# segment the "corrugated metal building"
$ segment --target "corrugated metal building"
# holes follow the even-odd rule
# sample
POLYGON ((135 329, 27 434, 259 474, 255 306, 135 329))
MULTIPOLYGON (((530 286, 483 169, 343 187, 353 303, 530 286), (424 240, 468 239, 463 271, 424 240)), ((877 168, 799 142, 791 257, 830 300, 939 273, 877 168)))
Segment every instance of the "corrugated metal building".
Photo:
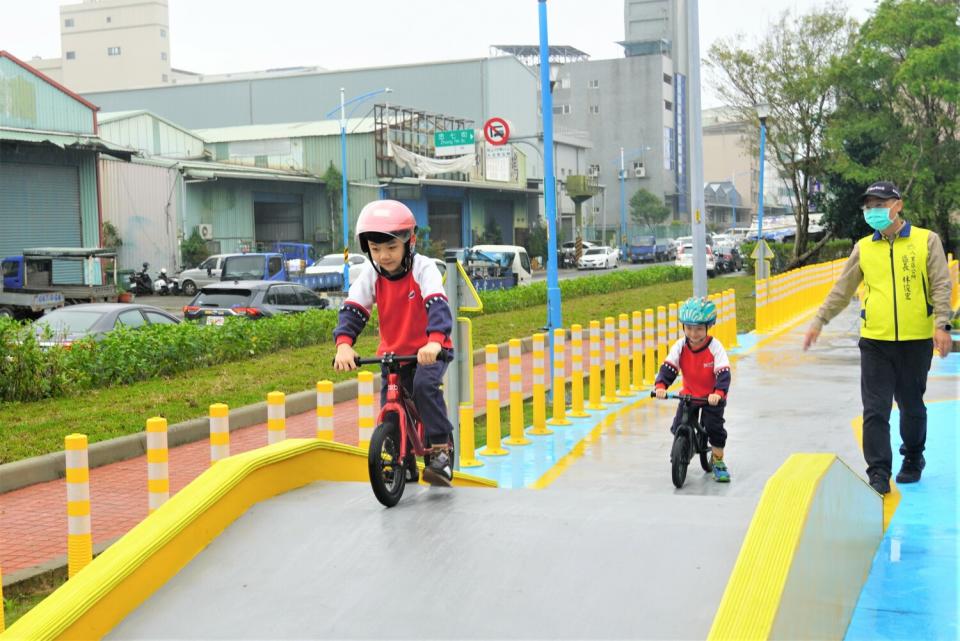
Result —
MULTIPOLYGON (((97 155, 102 151, 128 160, 133 152, 105 142, 97 135, 96 106, 45 76, 7 52, 0 51, 0 256, 15 255, 27 248, 46 246, 69 247, 98 247, 101 239, 97 155)), ((81 279, 79 263, 54 264, 54 278, 63 281, 81 279)))

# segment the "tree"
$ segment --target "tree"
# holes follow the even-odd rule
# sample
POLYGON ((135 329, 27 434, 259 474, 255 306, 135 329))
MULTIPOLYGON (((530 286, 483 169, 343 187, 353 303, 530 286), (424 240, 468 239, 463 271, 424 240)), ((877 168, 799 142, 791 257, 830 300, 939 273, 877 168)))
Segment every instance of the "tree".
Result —
POLYGON ((333 164, 332 160, 322 178, 325 185, 325 193, 332 223, 332 233, 334 236, 331 240, 331 247, 337 247, 338 232, 342 237, 342 222, 338 224, 337 221, 342 221, 343 218, 341 209, 342 195, 342 175, 333 164))
POLYGON ((796 224, 796 239, 793 262, 787 268, 801 264, 831 237, 829 232, 820 244, 808 252, 809 202, 809 184, 823 173, 827 153, 823 144, 828 116, 833 109, 835 93, 830 72, 835 60, 846 54, 852 45, 857 23, 845 17, 845 9, 839 5, 829 5, 822 9, 795 18, 786 12, 754 49, 740 47, 741 38, 722 40, 710 48, 707 65, 720 74, 715 89, 741 120, 759 124, 756 114, 757 106, 766 103, 770 108, 767 132, 767 157, 789 182, 796 224))
POLYGON ((838 90, 838 108, 831 119, 828 142, 835 156, 830 169, 840 179, 864 186, 876 180, 891 180, 898 184, 905 198, 905 213, 910 220, 938 232, 948 249, 957 242, 950 227, 950 213, 960 208, 960 65, 960 8, 955 0, 882 0, 874 16, 864 24, 854 47, 834 67, 838 90))
POLYGON ((646 189, 641 188, 631 197, 629 202, 631 218, 638 224, 646 226, 652 231, 670 215, 670 209, 655 195, 646 189))
POLYGON ((210 255, 209 251, 205 242, 201 237, 196 227, 190 236, 182 242, 181 247, 182 264, 184 268, 192 268, 198 265, 210 255))

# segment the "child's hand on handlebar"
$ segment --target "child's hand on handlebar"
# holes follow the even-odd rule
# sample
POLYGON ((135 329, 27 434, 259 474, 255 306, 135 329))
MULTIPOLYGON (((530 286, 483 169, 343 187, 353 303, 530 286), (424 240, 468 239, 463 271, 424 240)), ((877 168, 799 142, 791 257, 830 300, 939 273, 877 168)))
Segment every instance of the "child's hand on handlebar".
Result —
POLYGON ((661 399, 665 399, 667 396, 667 390, 664 388, 657 387, 654 391, 656 398, 661 399))
POLYGON ((442 347, 440 343, 435 341, 429 342, 418 350, 417 361, 419 365, 430 365, 436 362, 437 358, 441 351, 442 347))
POLYGON ((337 350, 334 362, 334 368, 338 371, 351 371, 357 369, 356 361, 357 353, 349 343, 341 343, 337 346, 337 350))
POLYGON ((716 393, 708 394, 708 401, 709 405, 714 406, 718 405, 722 399, 722 396, 716 393))

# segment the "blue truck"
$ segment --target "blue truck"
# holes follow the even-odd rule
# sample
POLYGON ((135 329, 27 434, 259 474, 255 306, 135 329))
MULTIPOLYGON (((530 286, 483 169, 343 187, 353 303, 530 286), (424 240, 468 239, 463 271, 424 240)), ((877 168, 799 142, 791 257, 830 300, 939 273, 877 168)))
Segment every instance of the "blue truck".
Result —
POLYGON ((662 240, 658 241, 654 235, 647 236, 638 236, 633 238, 628 249, 628 258, 632 263, 636 263, 644 261, 656 262, 667 259, 668 253, 668 247, 665 241, 662 240))
POLYGON ((316 291, 339 291, 343 289, 343 273, 306 274, 300 271, 292 271, 288 269, 288 260, 284 254, 276 252, 263 252, 227 256, 223 260, 220 281, 249 280, 261 280, 284 281, 297 283, 316 291))
POLYGON ((118 298, 116 252, 110 249, 98 248, 47 247, 22 250, 22 254, 2 258, 3 290, 5 303, 0 305, 5 311, 4 315, 23 317, 35 316, 47 309, 73 303, 116 302, 118 298), (18 294, 17 300, 33 300, 28 306, 12 304, 13 296, 18 294), (104 265, 109 267, 110 271, 104 270, 104 265))

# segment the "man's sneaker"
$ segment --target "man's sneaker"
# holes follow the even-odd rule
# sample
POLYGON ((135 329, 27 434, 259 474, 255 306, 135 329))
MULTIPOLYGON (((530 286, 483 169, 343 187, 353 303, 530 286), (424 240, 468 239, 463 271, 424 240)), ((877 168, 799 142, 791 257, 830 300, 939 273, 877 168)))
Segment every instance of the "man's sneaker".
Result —
POLYGON ((730 474, 723 460, 716 460, 713 464, 713 468, 714 478, 716 482, 730 482, 730 474))
POLYGON ((905 456, 900 470, 896 477, 896 483, 913 483, 918 482, 921 478, 922 471, 925 466, 925 460, 922 454, 914 457, 905 456))
POLYGON ((875 472, 870 475, 869 484, 878 494, 883 495, 890 493, 890 487, 889 478, 880 472, 875 472))
POLYGON ((432 446, 429 458, 429 462, 425 467, 423 473, 423 479, 432 486, 452 487, 452 468, 451 451, 449 446, 432 446))

